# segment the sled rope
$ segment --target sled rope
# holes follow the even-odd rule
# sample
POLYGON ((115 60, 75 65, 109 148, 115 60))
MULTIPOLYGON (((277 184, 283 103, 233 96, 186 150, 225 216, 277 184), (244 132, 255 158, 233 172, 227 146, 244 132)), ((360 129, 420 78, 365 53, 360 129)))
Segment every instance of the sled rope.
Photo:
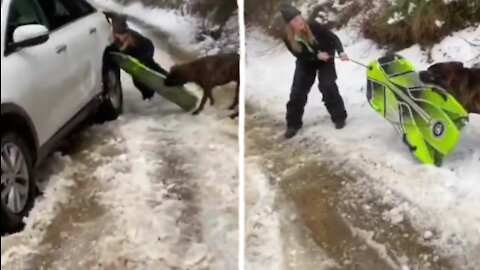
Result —
MULTIPOLYGON (((350 59, 350 61, 369 70, 373 69, 372 68, 371 66, 364 64, 362 62, 352 59, 350 59)), ((341 59, 341 57, 339 56, 334 56, 330 55, 330 57, 337 59, 341 59)))

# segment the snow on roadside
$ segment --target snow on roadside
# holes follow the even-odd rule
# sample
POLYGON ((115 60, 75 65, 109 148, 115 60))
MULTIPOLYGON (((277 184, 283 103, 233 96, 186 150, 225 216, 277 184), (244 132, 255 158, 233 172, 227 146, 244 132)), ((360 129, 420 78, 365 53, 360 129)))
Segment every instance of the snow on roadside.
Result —
MULTIPOLYGON (((444 247, 445 252, 478 260, 476 253, 480 245, 480 176, 478 168, 480 164, 480 116, 472 115, 468 126, 464 129, 461 140, 453 153, 446 159, 443 168, 422 165, 415 161, 389 123, 369 107, 365 95, 365 87, 366 77, 364 68, 351 63, 338 62, 337 67, 339 88, 344 98, 349 115, 347 126, 344 130, 335 130, 321 101, 321 96, 315 83, 312 89, 304 116, 305 126, 295 141, 310 139, 321 149, 333 150, 336 155, 332 159, 339 159, 354 167, 363 168, 373 179, 372 185, 382 194, 385 202, 390 202, 395 205, 406 204, 402 212, 422 229, 432 228, 439 231, 433 241, 437 246, 444 247)), ((282 46, 256 29, 250 29, 247 39, 247 70, 246 95, 247 103, 253 105, 258 113, 266 112, 279 120, 283 120, 294 72, 294 58, 282 46)), ((479 61, 480 53, 479 49, 469 45, 462 39, 473 40, 480 35, 480 28, 469 28, 452 35, 433 48, 432 55, 435 61, 445 61, 449 60, 462 61, 469 67, 479 61)), ((345 28, 337 32, 344 43, 346 51, 354 59, 366 62, 377 59, 385 53, 372 42, 361 37, 354 28, 345 28)), ((428 68, 427 55, 417 46, 398 52, 413 62, 418 69, 428 68)))
POLYGON ((7 237, 2 237, 1 242, 1 266, 3 270, 10 265, 15 265, 21 269, 26 269, 26 262, 23 258, 33 253, 39 252, 37 249, 43 239, 46 229, 55 217, 61 210, 61 205, 66 204, 71 198, 71 190, 75 187, 76 183, 72 179, 77 172, 85 168, 76 166, 72 166, 72 161, 68 156, 64 157, 56 153, 46 169, 57 173, 49 179, 49 183, 44 192, 43 197, 38 199, 36 203, 36 207, 32 210, 28 218, 25 219, 26 227, 23 232, 7 237))

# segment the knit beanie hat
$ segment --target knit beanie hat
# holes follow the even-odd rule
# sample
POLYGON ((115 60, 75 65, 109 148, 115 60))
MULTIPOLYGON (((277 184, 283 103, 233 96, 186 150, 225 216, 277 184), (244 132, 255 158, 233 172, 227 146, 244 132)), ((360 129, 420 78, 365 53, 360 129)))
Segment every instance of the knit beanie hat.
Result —
POLYGON ((126 16, 121 15, 117 15, 112 18, 112 25, 113 31, 114 33, 123 34, 127 32, 128 30, 128 26, 126 20, 126 16))
POLYGON ((299 15, 301 15, 301 12, 296 8, 291 5, 287 4, 282 4, 279 8, 279 12, 280 12, 285 22, 288 23, 292 20, 299 15))

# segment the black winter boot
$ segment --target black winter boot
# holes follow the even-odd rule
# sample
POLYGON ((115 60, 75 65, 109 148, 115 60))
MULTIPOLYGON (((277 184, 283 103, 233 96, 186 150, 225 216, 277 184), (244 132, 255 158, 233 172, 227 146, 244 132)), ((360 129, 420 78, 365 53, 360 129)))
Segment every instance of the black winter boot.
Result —
POLYGON ((298 132, 298 129, 292 128, 287 128, 286 132, 285 132, 284 136, 286 139, 290 139, 294 137, 298 132))
POLYGON ((339 120, 334 123, 335 124, 335 128, 338 129, 342 129, 344 128, 346 124, 345 120, 339 120))

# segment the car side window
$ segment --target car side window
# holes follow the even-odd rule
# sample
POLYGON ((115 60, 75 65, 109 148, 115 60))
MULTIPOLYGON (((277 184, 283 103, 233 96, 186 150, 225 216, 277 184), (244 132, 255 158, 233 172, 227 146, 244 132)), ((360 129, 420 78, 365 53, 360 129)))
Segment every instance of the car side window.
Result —
POLYGON ((6 47, 13 42, 13 33, 17 27, 30 24, 44 24, 43 15, 40 10, 35 0, 14 0, 10 5, 9 9, 6 38, 6 47))
POLYGON ((46 16, 49 23, 49 30, 53 31, 65 25, 89 14, 93 12, 93 8, 86 3, 83 3, 83 0, 39 0, 40 5, 44 12, 46 16))
POLYGON ((86 1, 84 0, 78 0, 76 1, 75 1, 79 7, 81 11, 84 15, 87 15, 92 13, 95 12, 95 8, 86 1))

